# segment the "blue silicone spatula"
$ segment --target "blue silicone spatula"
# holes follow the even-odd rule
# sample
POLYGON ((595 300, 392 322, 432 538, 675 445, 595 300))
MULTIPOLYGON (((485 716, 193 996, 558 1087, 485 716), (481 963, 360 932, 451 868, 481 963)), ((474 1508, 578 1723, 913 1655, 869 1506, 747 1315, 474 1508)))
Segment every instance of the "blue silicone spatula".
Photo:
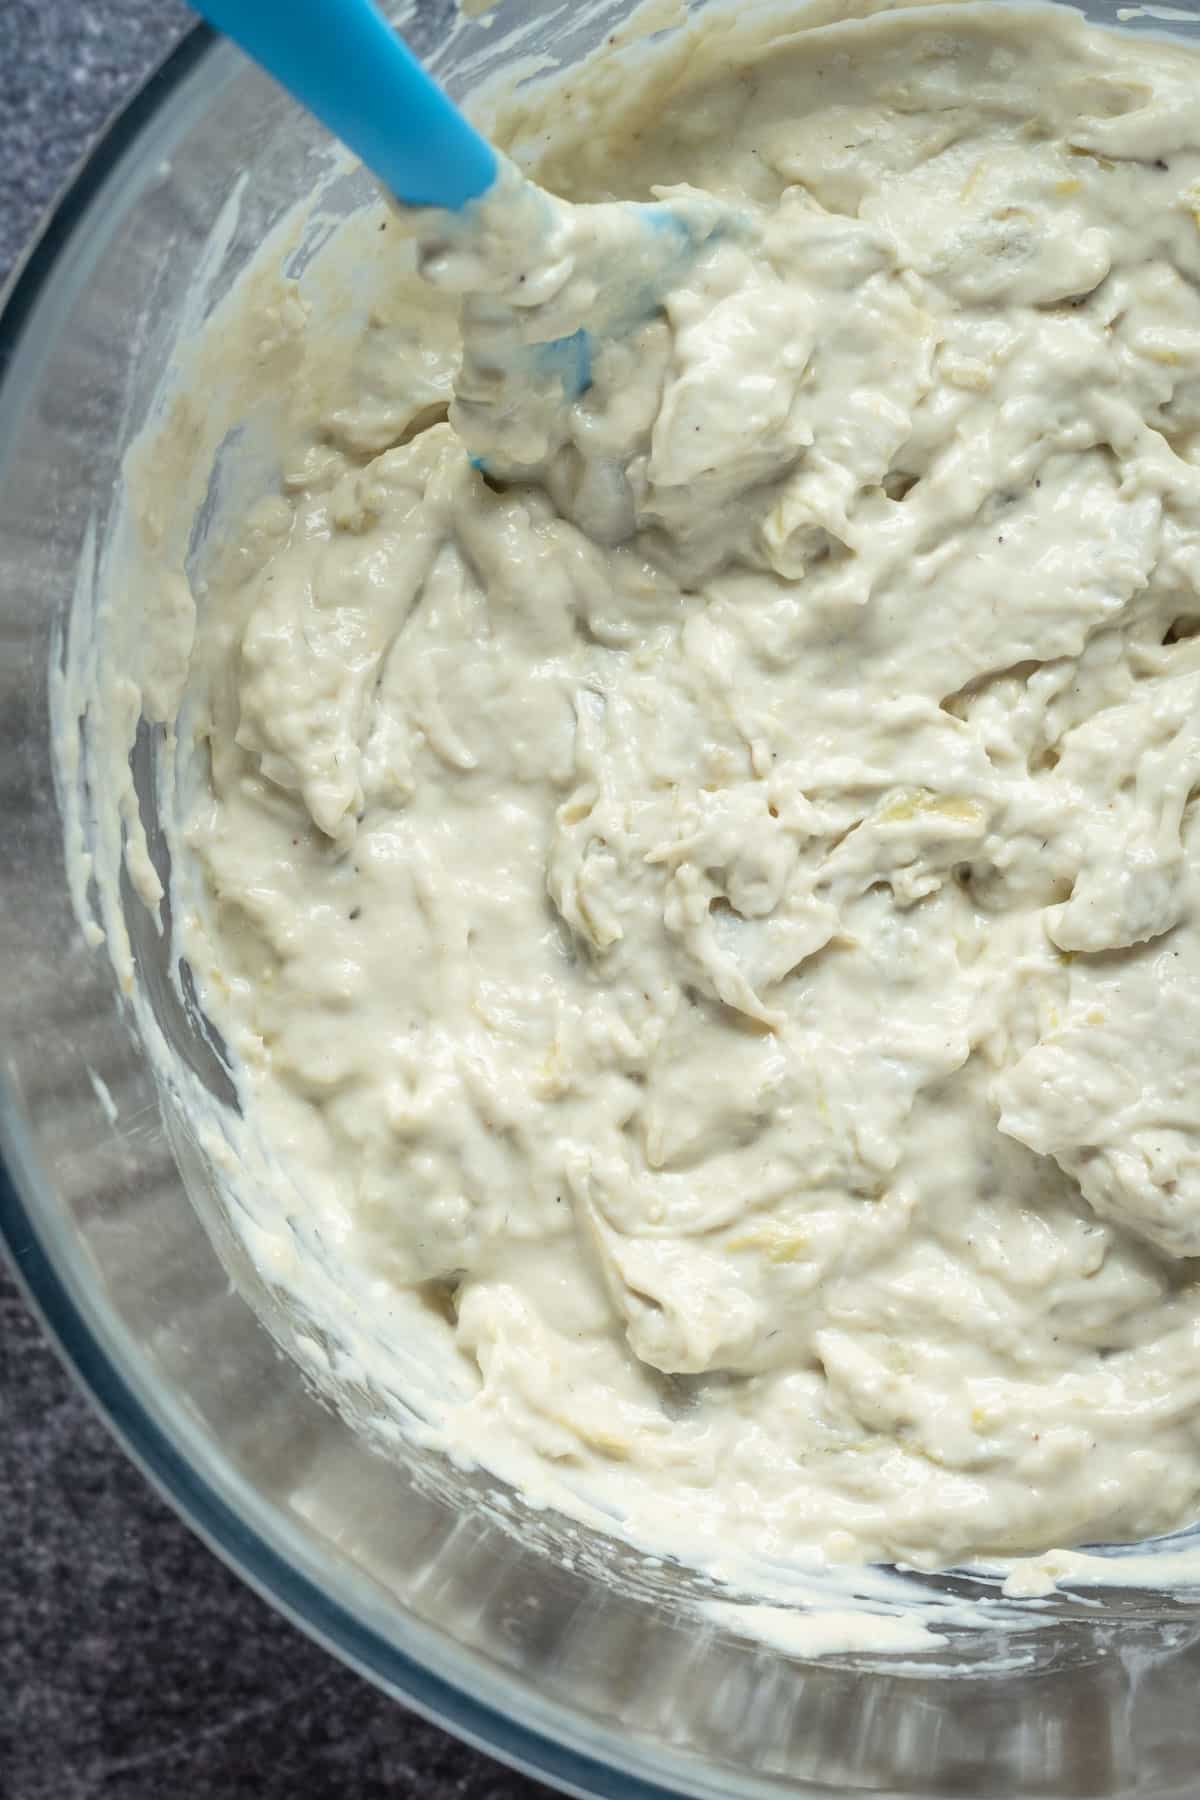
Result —
POLYGON ((241 47, 357 155, 396 199, 413 206, 431 206, 457 211, 489 190, 498 175, 497 153, 471 125, 368 0, 199 0, 196 9, 241 47))
MULTIPOLYGON (((531 281, 518 302, 495 304, 464 290, 464 365, 483 366, 483 385, 491 395, 471 445, 494 469, 496 454, 528 467, 564 439, 563 415, 553 413, 590 389, 596 345, 626 336, 646 321, 704 246, 727 227, 726 209, 702 196, 647 203, 613 202, 568 208, 525 181, 524 197, 546 203, 521 212, 520 242, 535 255, 536 231, 524 238, 529 219, 575 220, 587 262, 569 317, 561 307, 544 321, 532 302, 538 287, 531 281), (552 402, 529 428, 537 392, 552 402)), ((503 159, 469 123, 368 0, 196 0, 198 10, 242 47, 355 153, 398 203, 457 215, 468 247, 478 220, 471 203, 502 194, 511 205, 512 185, 504 186, 503 159)))

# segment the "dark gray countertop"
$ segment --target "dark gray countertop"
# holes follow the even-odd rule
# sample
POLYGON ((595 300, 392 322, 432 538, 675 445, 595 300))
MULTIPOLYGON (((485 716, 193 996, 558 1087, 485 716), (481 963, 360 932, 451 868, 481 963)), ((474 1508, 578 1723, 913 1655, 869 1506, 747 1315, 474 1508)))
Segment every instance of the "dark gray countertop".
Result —
MULTIPOLYGON (((385 1795, 426 1800, 536 1800, 547 1791, 499 1767, 388 1701, 301 1636, 224 1569, 153 1494, 74 1389, 0 1266, 0 1736, 0 1798, 18 1800, 371 1800, 385 1795)), ((0 0, 0 282, 99 127, 187 25, 187 13, 173 0, 0 0)))

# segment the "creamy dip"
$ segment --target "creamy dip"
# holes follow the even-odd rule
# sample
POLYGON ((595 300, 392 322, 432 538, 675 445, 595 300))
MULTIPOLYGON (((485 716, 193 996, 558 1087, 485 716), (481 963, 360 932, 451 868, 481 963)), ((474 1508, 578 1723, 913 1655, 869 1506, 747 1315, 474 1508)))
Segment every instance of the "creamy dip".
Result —
MULTIPOLYGON (((520 102, 509 123, 524 165, 569 201, 672 196, 726 215, 652 311, 603 343, 584 393, 553 391, 552 420, 495 407, 476 304, 458 396, 460 263, 428 253, 418 280, 404 225, 379 213, 398 270, 389 333, 365 338, 350 391, 296 403, 280 481, 207 567, 182 719, 209 761, 175 845, 201 876, 186 943, 203 1000, 228 1044, 247 1117, 288 1175, 288 1205, 257 1206, 259 1254, 325 1274, 322 1324, 449 1353, 457 1371, 437 1424, 456 1450, 563 1478, 636 1532, 782 1557, 901 1558, 920 1565, 1168 1530, 1195 1512, 1200 1483, 1200 832, 1200 55, 1162 42, 1116 38, 1063 13, 932 7, 815 25, 707 12, 645 66, 600 61, 520 102)), ((300 309, 286 328, 314 354, 329 321, 300 309)), ((174 572, 170 614, 185 658, 190 609, 174 572)))

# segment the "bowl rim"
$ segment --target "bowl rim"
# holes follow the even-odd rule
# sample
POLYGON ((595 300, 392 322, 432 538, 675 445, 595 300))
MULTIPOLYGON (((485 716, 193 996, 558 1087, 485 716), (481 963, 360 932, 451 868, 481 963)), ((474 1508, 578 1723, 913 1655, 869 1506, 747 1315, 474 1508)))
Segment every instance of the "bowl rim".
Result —
MULTIPOLYGON (((464 1645, 462 1682, 449 1679, 374 1630, 274 1548, 190 1460, 149 1412, 82 1312, 37 1228, 41 1176, 20 1106, 6 1076, 0 1070, 0 1251, 21 1293, 71 1377, 130 1460, 188 1528, 261 1598, 331 1654, 420 1715, 519 1772, 590 1800, 669 1800, 704 1789, 660 1784, 623 1765, 616 1734, 610 1727, 594 1726, 595 1736, 612 1745, 613 1760, 551 1736, 483 1699, 469 1686, 474 1653, 464 1645)), ((49 206, 0 290, 0 401, 19 369, 25 334, 60 263, 121 161, 204 61, 228 48, 209 25, 196 22, 161 60, 89 145, 49 206)))

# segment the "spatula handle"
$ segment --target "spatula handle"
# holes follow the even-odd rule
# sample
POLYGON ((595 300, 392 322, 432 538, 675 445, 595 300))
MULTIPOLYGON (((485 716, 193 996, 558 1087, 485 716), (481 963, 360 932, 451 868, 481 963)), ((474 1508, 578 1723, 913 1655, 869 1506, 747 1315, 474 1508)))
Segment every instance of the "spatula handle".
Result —
POLYGON ((233 40, 345 143, 401 202, 458 209, 490 188, 497 174, 496 155, 368 0, 196 0, 196 9, 233 40))

